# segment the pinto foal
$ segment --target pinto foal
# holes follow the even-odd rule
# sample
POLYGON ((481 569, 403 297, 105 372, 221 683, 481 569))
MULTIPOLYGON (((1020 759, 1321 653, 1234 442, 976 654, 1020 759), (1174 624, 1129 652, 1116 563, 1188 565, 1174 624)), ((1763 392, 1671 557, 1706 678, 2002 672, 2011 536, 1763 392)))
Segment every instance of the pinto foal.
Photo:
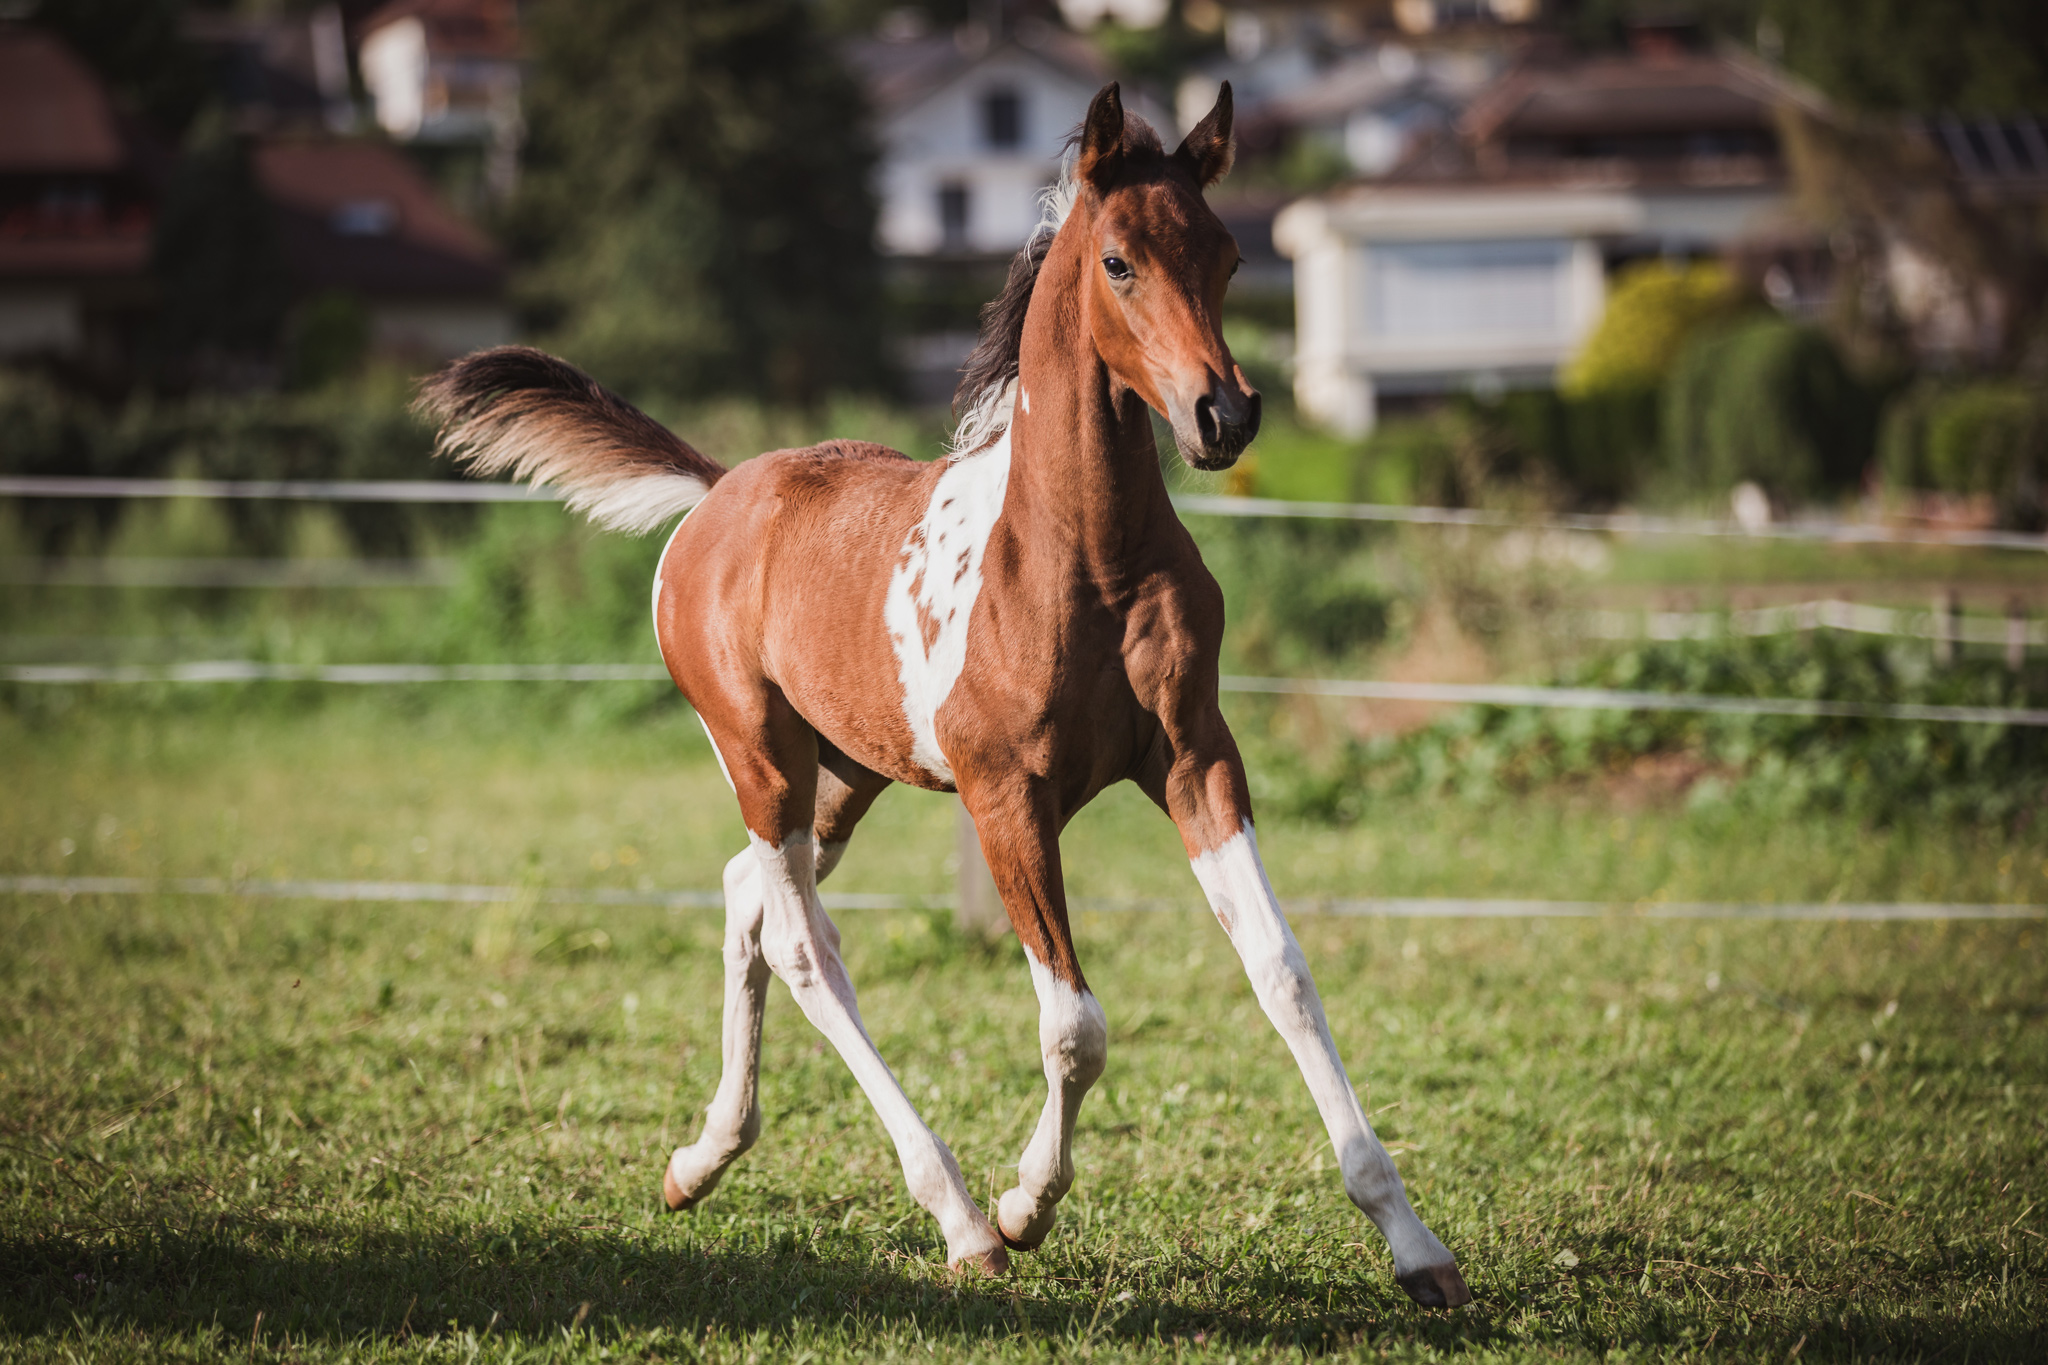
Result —
POLYGON ((1068 175, 994 305, 961 390, 970 407, 953 455, 932 465, 850 440, 766 454, 728 472, 565 363, 521 347, 475 353, 428 381, 421 403, 443 423, 442 445, 477 470, 550 483, 598 522, 644 532, 688 511, 663 551, 653 589, 654 624, 667 668, 701 718, 741 806, 751 846, 727 864, 723 1073, 698 1142, 675 1151, 663 1178, 670 1208, 701 1202, 761 1131, 756 1079, 765 994, 771 971, 845 1059, 895 1142, 910 1192, 941 1224, 951 1264, 995 1273, 1046 1237, 1075 1174, 1069 1149, 1079 1103, 1106 1065, 1106 1021, 1076 958, 1063 891, 1058 832, 1110 783, 1132 779, 1177 823, 1202 890, 1243 961, 1260 1003, 1293 1052, 1336 1149, 1347 1193, 1388 1238, 1399 1284, 1425 1306, 1457 1306, 1471 1298, 1450 1252, 1417 1218, 1349 1083, 1308 969, 1260 863, 1242 761, 1217 704, 1222 595, 1168 501, 1146 409, 1169 419, 1182 457, 1199 470, 1228 468, 1257 432, 1260 407, 1220 336, 1219 311, 1239 250, 1202 196, 1232 161, 1230 89, 1171 155, 1109 85, 1092 101, 1068 175), (973 1201, 949 1148, 924 1124, 867 1035, 817 885, 836 865, 858 821, 891 781, 961 794, 1031 969, 1050 1096, 992 1222, 973 1201))

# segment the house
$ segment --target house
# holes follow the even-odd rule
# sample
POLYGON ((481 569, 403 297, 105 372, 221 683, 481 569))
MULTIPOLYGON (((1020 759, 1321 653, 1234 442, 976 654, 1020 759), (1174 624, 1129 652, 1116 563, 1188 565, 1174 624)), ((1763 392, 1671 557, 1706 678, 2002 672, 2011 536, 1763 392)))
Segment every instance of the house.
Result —
POLYGON ((54 36, 34 28, 0 25, 0 357, 40 356, 111 366, 126 349, 125 338, 152 301, 149 267, 157 194, 134 130, 123 125, 98 78, 54 36))
POLYGON ((389 145, 368 140, 286 136, 262 140, 253 151, 258 184, 275 208, 286 261, 300 298, 339 293, 358 301, 366 312, 372 349, 427 360, 440 360, 513 339, 513 319, 503 297, 507 269, 495 246, 474 226, 453 212, 405 155, 389 145))
MULTIPOLYGON (((119 117, 100 79, 55 36, 33 27, 0 26, 0 359, 54 360, 115 387, 129 380, 158 306, 153 237, 164 188, 179 172, 141 129, 119 117)), ((403 152, 381 141, 339 137, 323 130, 325 102, 316 89, 297 105, 267 97, 243 106, 250 127, 276 129, 249 137, 258 188, 271 206, 295 304, 325 295, 345 295, 363 310, 373 350, 433 361, 512 339, 513 321, 504 299, 506 265, 489 239, 454 211, 403 152)))
POLYGON ((1466 390, 1548 385, 1602 315, 1609 270, 1640 257, 1722 255, 1788 218, 1787 171, 1778 146, 1774 110, 1782 100, 1805 98, 1767 67, 1733 56, 1658 46, 1630 53, 1587 57, 1534 54, 1475 97, 1452 131, 1425 140, 1384 176, 1299 201, 1283 211, 1273 227, 1277 247, 1294 261, 1297 323, 1296 397, 1304 413, 1343 432, 1367 432, 1385 402, 1466 390))
POLYGON ((1500 50, 1474 46, 1417 48, 1389 41, 1346 58, 1258 107, 1257 121, 1284 126, 1337 150, 1353 171, 1364 176, 1381 176, 1392 170, 1425 137, 1448 131, 1478 93, 1499 75, 1506 54, 1500 50))
POLYGON ((1008 262, 1041 219, 1040 194, 1056 180, 1065 141, 1110 73, 1090 42, 1055 25, 1031 19, 991 27, 970 23, 950 32, 930 31, 909 10, 892 17, 876 36, 851 43, 846 57, 864 84, 875 118, 880 154, 874 182, 878 205, 877 242, 888 263, 892 292, 906 316, 899 358, 913 400, 939 403, 949 397, 976 336, 976 309, 999 290, 1008 262))
POLYGON ((358 28, 357 63, 379 126, 395 140, 425 149, 468 150, 482 153, 484 185, 496 199, 508 197, 516 182, 518 149, 522 139, 520 37, 515 0, 394 0, 371 13, 358 28))
POLYGON ((865 82, 876 117, 881 153, 877 182, 879 205, 878 240, 883 252, 895 255, 1011 255, 1021 246, 1040 218, 1038 196, 1057 176, 1064 139, 1080 123, 1095 92, 1111 77, 1089 42, 1052 24, 1025 20, 994 36, 979 25, 937 35, 903 24, 852 45, 848 55, 865 82))
POLYGON ((181 38, 202 55, 213 76, 214 92, 234 128, 245 133, 273 132, 285 128, 323 128, 340 134, 355 130, 360 117, 352 92, 344 23, 339 5, 325 2, 302 12, 189 7, 180 22, 181 38))

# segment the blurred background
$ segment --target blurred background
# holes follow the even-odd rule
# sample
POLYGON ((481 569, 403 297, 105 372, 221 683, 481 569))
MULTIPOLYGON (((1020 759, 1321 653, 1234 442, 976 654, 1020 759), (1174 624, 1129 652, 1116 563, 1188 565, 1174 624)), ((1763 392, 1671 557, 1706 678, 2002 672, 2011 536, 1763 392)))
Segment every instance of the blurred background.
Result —
MULTIPOLYGON (((725 461, 834 434, 883 440, 926 459, 942 450, 955 374, 1091 92, 1115 78, 1133 107, 1175 137, 1232 81, 1241 155, 1212 200, 1246 254, 1227 304, 1227 339, 1270 403, 1258 446, 1228 475, 1198 477, 1161 455, 1176 490, 1253 500, 1252 515, 1188 515, 1232 602, 1226 672, 1460 683, 1515 679, 1869 700, 2021 704, 2042 686, 2048 398, 2048 11, 2020 0, 1348 0, 1342 3, 1052 0, 393 0, 7 0, 0 18, 0 477, 452 480, 405 407, 416 376, 467 349, 522 339, 568 356, 725 461), (1257 515, 1282 500, 1484 511, 1497 524, 1453 527, 1257 515), (1603 513, 1690 518, 1747 536, 1645 536, 1570 517, 1603 513)), ((652 663, 643 586, 656 544, 593 535, 550 507, 17 495, 0 501, 0 661, 12 666, 212 660, 652 663)), ((2037 730, 1941 731, 1855 721, 1451 711, 1423 703, 1281 697, 1234 700, 1272 801, 1312 819, 1351 819, 1374 792, 1621 780, 1689 801, 1734 788, 1879 812, 1937 791, 1974 816, 2016 821, 2044 800, 2037 730)), ((659 684, 604 684, 569 706, 616 719, 677 704, 659 684)), ((35 712, 59 692, 14 685, 10 704, 35 712)))

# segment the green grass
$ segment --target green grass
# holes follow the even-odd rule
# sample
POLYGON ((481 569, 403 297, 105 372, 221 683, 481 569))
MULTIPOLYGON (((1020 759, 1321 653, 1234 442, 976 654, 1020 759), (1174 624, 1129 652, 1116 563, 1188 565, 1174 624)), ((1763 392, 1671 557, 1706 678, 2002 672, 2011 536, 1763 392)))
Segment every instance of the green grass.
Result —
MULTIPOLYGON (((0 915, 0 1359, 705 1359, 1434 1357, 2036 1359, 2048 1310, 2042 926, 1300 920, 1344 1052, 1423 1214, 1458 1253, 1480 1301, 1455 1315, 1417 1310, 1393 1287, 1382 1242, 1346 1201, 1305 1091, 1215 925, 1199 913, 1077 915, 1083 961, 1111 1019, 1111 1068, 1081 1114, 1077 1183, 1051 1241, 1000 1284, 955 1281, 861 1094, 776 987, 764 1046, 765 1137, 697 1214, 657 1215, 660 1163, 693 1129, 716 1078, 719 919, 714 913, 532 903, 472 907, 7 896, 0 915)), ((1 718, 0 870, 12 873, 293 875, 708 887, 740 836, 728 795, 686 713, 634 725, 545 723, 545 708, 480 689, 473 707, 343 697, 318 707, 103 707, 83 693, 64 714, 1 718)), ((1282 893, 2046 899, 2043 840, 1955 828, 1871 830, 1812 816, 1758 828, 1587 791, 1498 806, 1383 809, 1349 831, 1266 822, 1261 833, 1282 893)), ((1016 949, 962 943, 941 915, 853 911, 840 916, 869 1029, 983 1197, 1002 1186, 1042 1102, 1032 995, 1016 949)), ((1067 832, 1068 881, 1078 894, 1194 899, 1170 826, 1141 801, 1114 793, 1067 832)), ((946 799, 901 790, 883 798, 834 887, 941 893, 953 818, 946 799)))

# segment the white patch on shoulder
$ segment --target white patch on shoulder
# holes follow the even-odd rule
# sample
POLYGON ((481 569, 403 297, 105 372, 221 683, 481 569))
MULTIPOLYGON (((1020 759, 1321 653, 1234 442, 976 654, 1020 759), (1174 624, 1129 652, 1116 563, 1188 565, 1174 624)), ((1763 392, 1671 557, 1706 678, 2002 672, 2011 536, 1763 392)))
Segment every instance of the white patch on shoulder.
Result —
POLYGON ((1020 396, 1023 413, 1027 415, 1031 412, 1031 408, 1028 391, 1020 387, 1020 396))
POLYGON ((912 734, 912 760, 939 780, 951 782, 954 775, 936 737, 936 718, 964 667, 968 624, 982 584, 982 559, 991 530, 1002 510, 1010 465, 1010 438, 1007 430, 978 454, 952 457, 937 483, 924 516, 905 541, 885 597, 884 624, 898 661, 905 714, 912 734))

